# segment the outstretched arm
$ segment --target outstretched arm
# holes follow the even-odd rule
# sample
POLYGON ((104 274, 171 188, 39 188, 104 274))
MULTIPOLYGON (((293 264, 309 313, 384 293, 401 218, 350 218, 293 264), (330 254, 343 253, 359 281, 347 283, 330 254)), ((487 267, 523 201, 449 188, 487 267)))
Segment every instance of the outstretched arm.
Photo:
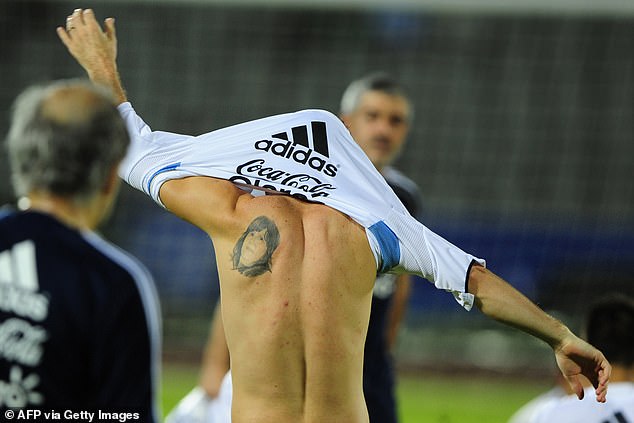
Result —
POLYGON ((107 18, 104 23, 104 30, 102 30, 91 9, 75 9, 73 13, 67 17, 65 28, 61 26, 57 28, 57 34, 70 53, 84 69, 93 83, 104 86, 112 91, 117 104, 126 102, 127 98, 121 83, 116 63, 117 49, 117 42, 114 18, 107 18))
POLYGON ((605 402, 611 367, 607 360, 601 352, 576 336, 562 323, 544 312, 527 298, 502 279, 480 265, 473 265, 469 274, 468 286, 469 292, 475 296, 475 303, 482 312, 488 316, 499 321, 517 328, 533 335, 549 344, 553 348, 558 366, 573 392, 581 399, 583 398, 583 386, 579 376, 585 376, 595 388, 597 402, 605 402))

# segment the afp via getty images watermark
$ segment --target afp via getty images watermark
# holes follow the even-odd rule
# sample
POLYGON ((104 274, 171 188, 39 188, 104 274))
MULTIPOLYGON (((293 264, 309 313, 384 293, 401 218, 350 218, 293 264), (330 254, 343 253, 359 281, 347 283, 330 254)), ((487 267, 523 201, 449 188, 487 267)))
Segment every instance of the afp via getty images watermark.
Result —
POLYGON ((109 421, 125 423, 131 421, 139 421, 141 415, 137 412, 113 412, 98 410, 93 411, 63 410, 16 409, 9 409, 4 412, 4 416, 7 421, 30 421, 34 422, 43 421, 59 421, 90 422, 105 422, 109 421))

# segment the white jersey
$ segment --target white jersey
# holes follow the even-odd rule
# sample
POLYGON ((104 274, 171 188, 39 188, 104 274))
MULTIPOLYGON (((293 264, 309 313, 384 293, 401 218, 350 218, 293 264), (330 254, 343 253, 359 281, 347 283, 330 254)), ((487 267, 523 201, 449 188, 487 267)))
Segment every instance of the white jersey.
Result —
POLYGON ((595 398, 593 387, 585 389, 583 400, 579 400, 574 394, 558 399, 554 399, 542 406, 540 410, 535 412, 531 423, 634 423, 634 382, 618 382, 609 384, 607 400, 605 403, 598 403, 595 398))
POLYGON ((268 117, 224 128, 197 136, 192 136, 152 130, 136 113, 129 102, 119 105, 119 110, 127 125, 131 138, 131 146, 120 168, 120 176, 134 187, 145 192, 160 204, 159 191, 164 181, 192 176, 207 176, 229 180, 241 187, 279 192, 306 200, 325 204, 348 215, 364 227, 376 259, 379 272, 407 273, 419 275, 433 282, 437 288, 452 292, 459 303, 470 310, 474 297, 466 292, 466 280, 470 267, 474 261, 484 265, 484 261, 464 252, 428 229, 410 215, 399 199, 354 140, 342 122, 332 113, 319 110, 307 110, 268 117))
POLYGON ((559 399, 567 395, 563 388, 558 385, 550 390, 534 398, 517 410, 509 420, 508 423, 532 423, 537 415, 546 404, 550 404, 554 400, 559 399))

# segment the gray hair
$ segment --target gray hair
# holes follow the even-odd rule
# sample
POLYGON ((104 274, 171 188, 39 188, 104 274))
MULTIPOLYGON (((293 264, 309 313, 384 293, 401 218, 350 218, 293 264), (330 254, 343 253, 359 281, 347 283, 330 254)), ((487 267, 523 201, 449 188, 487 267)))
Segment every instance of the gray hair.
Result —
POLYGON ((80 80, 61 80, 28 88, 14 101, 11 125, 6 140, 11 168, 11 178, 16 196, 22 197, 35 190, 42 191, 71 200, 80 201, 91 198, 103 187, 110 173, 125 155, 130 141, 125 125, 115 106, 112 96, 106 91, 86 81, 80 80))
POLYGON ((378 91, 389 95, 403 97, 409 105, 410 111, 410 115, 409 119, 411 120, 413 116, 413 107, 401 84, 389 74, 382 72, 376 72, 368 75, 359 79, 355 80, 348 85, 342 96, 340 106, 340 114, 349 114, 355 111, 360 104, 361 98, 364 94, 370 91, 378 91))

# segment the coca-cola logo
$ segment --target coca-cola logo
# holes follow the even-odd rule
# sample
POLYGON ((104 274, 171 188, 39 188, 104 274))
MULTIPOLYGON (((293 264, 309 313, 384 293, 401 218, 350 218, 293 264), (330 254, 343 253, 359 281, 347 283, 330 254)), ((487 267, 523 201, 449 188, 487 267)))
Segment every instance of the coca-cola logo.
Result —
POLYGON ((232 182, 286 193, 295 196, 306 199, 311 199, 329 196, 331 191, 337 188, 329 183, 325 183, 315 177, 305 173, 293 174, 284 170, 275 168, 267 164, 264 159, 253 159, 236 167, 236 171, 237 175, 230 178, 232 182))

